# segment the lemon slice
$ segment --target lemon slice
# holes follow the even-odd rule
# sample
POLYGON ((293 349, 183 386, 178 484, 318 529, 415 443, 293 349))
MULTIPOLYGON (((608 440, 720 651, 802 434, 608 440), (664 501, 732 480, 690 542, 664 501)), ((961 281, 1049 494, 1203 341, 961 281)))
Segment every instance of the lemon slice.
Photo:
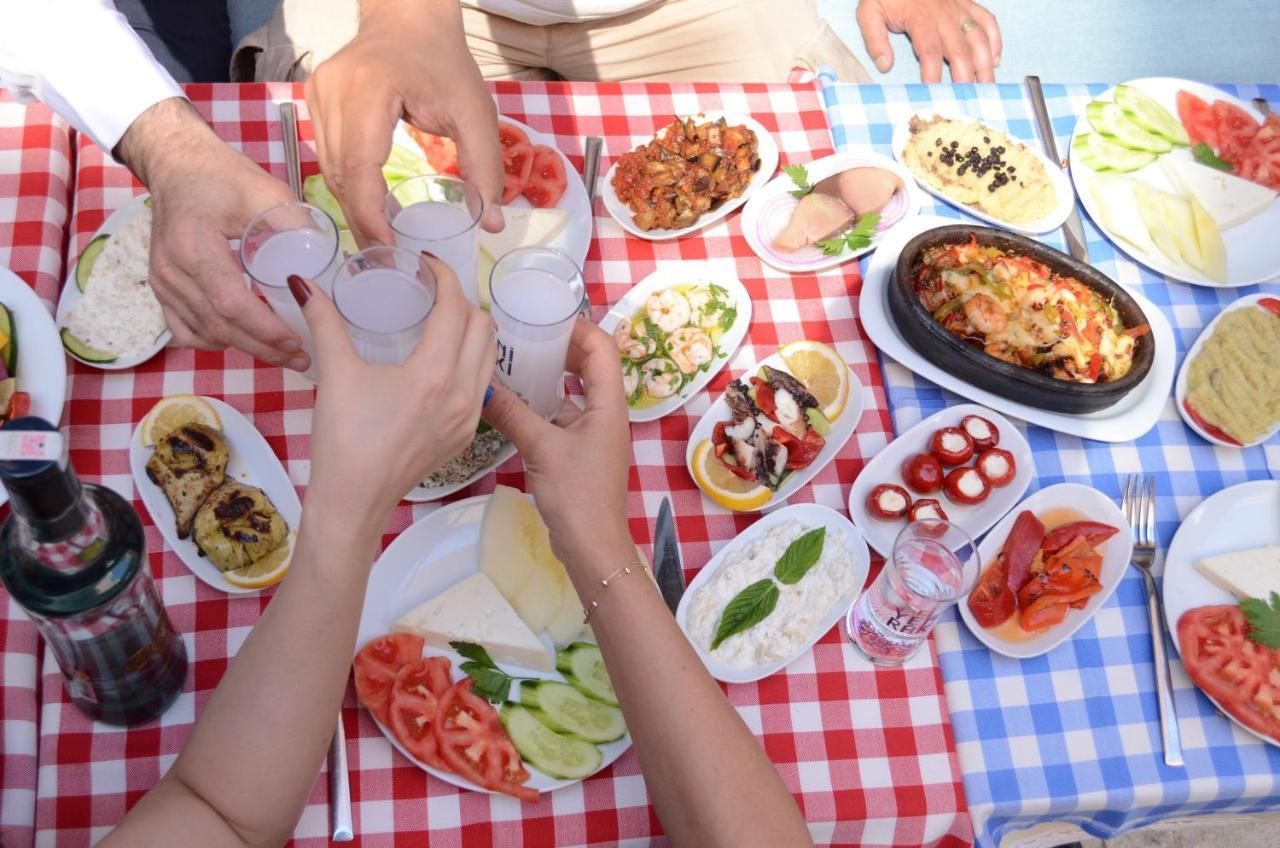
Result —
POLYGON ((217 429, 222 428, 218 413, 206 399, 188 394, 180 394, 162 398, 148 413, 142 424, 141 433, 142 444, 148 447, 153 446, 167 435, 188 424, 199 423, 217 429))
POLYGON ((780 351, 789 371, 807 387, 821 405, 823 414, 830 421, 834 421, 842 412, 848 400, 851 382, 848 364, 833 347, 827 344, 810 340, 801 340, 784 346, 780 351))
POLYGON ((271 586, 283 579, 290 565, 297 531, 289 535, 284 544, 253 563, 240 569, 224 572, 225 579, 234 586, 251 589, 259 589, 271 586))
POLYGON ((757 482, 744 480, 734 474, 715 456, 713 443, 709 440, 704 440, 697 446, 691 463, 694 479, 702 490, 715 502, 731 510, 746 511, 757 509, 769 501, 773 493, 769 488, 757 482))

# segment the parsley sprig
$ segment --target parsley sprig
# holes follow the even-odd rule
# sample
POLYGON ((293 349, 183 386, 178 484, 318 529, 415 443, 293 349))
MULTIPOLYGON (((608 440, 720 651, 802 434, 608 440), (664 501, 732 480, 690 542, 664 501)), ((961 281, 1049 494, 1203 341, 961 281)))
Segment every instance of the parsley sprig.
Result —
POLYGON ((782 169, 791 180, 795 184, 796 188, 790 192, 795 198, 801 198, 813 191, 813 187, 808 181, 807 169, 802 165, 785 165, 782 169))
POLYGON ((517 677, 508 674, 500 669, 482 645, 459 641, 451 641, 450 646, 466 659, 458 668, 474 680, 473 693, 493 703, 502 703, 508 700, 512 683, 521 680, 531 680, 536 678, 517 677))
POLYGON ((828 256, 835 256, 847 249, 855 251, 868 247, 871 243, 880 220, 880 214, 876 212, 870 212, 861 216, 850 229, 831 238, 816 242, 817 246, 828 256))
POLYGON ((1270 596, 1270 604, 1260 598, 1250 598, 1239 601, 1239 605, 1250 627, 1248 635, 1251 640, 1268 648, 1280 648, 1280 594, 1273 591, 1270 596))

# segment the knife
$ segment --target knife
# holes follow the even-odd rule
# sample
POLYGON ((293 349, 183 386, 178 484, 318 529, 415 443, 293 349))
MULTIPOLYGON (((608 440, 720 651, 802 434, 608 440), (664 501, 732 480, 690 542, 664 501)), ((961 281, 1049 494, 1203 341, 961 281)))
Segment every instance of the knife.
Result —
POLYGON ((660 509, 655 532, 654 551, 654 577, 664 600, 674 616, 685 589, 684 575, 673 518, 671 504, 668 498, 664 497, 660 509))
MULTIPOLYGON (((589 135, 585 140, 584 155, 584 167, 582 176, 586 190, 588 202, 589 220, 594 221, 594 203, 598 173, 599 161, 602 149, 603 138, 589 135)), ((579 315, 588 320, 592 320, 592 305, 585 290, 579 309, 579 315)))
MULTIPOLYGON (((1028 75, 1025 80, 1030 96, 1038 128, 1045 154, 1057 167, 1061 167, 1061 160, 1058 153, 1054 134, 1038 76, 1028 75)), ((1079 210, 1073 198, 1072 208, 1062 228, 1070 255, 1077 260, 1088 263, 1089 259, 1079 210)))

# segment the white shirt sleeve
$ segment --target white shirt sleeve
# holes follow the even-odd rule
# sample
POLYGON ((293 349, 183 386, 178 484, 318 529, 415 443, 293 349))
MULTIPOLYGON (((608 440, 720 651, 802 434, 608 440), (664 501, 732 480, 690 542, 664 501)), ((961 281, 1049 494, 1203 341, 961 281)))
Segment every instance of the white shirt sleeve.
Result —
POLYGON ((134 119, 154 103, 184 94, 109 0, 0 0, 0 87, 8 89, 20 100, 39 99, 110 153, 134 119))

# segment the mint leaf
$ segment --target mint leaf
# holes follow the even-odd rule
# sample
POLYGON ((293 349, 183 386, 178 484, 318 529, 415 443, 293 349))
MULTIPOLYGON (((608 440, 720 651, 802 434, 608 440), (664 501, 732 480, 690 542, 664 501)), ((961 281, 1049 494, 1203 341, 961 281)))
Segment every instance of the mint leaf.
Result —
POLYGON ((477 661, 468 661, 460 664, 459 668, 474 681, 473 693, 494 703, 504 703, 508 698, 513 678, 495 667, 486 666, 477 661))
POLYGON ((718 624, 716 634, 711 645, 711 650, 718 648, 723 641, 731 636, 744 631, 765 619, 775 608, 780 596, 779 588, 767 577, 744 588, 726 605, 718 624))
POLYGON ((482 666, 496 669, 497 665, 492 659, 485 648, 479 644, 460 641, 451 641, 449 646, 466 659, 474 662, 482 666))
POLYGON ((813 186, 809 185, 807 170, 804 165, 787 165, 782 168, 784 172, 792 181, 796 185, 796 189, 791 191, 792 196, 799 198, 803 197, 808 194, 813 190, 813 186))
POLYGON ((1210 146, 1203 142, 1199 142, 1192 149, 1194 159, 1199 163, 1218 170, 1229 172, 1233 171, 1233 166, 1227 162, 1218 157, 1210 146))
POLYGON ((805 575, 818 561, 824 548, 825 536, 825 527, 819 527, 804 534, 793 541, 775 565, 774 574, 778 581, 787 585, 792 585, 800 581, 805 575))
POLYGON ((1239 605, 1249 624, 1249 638, 1255 642, 1269 648, 1280 648, 1280 594, 1273 591, 1270 597, 1270 605, 1262 599, 1252 598, 1241 600, 1239 605))

